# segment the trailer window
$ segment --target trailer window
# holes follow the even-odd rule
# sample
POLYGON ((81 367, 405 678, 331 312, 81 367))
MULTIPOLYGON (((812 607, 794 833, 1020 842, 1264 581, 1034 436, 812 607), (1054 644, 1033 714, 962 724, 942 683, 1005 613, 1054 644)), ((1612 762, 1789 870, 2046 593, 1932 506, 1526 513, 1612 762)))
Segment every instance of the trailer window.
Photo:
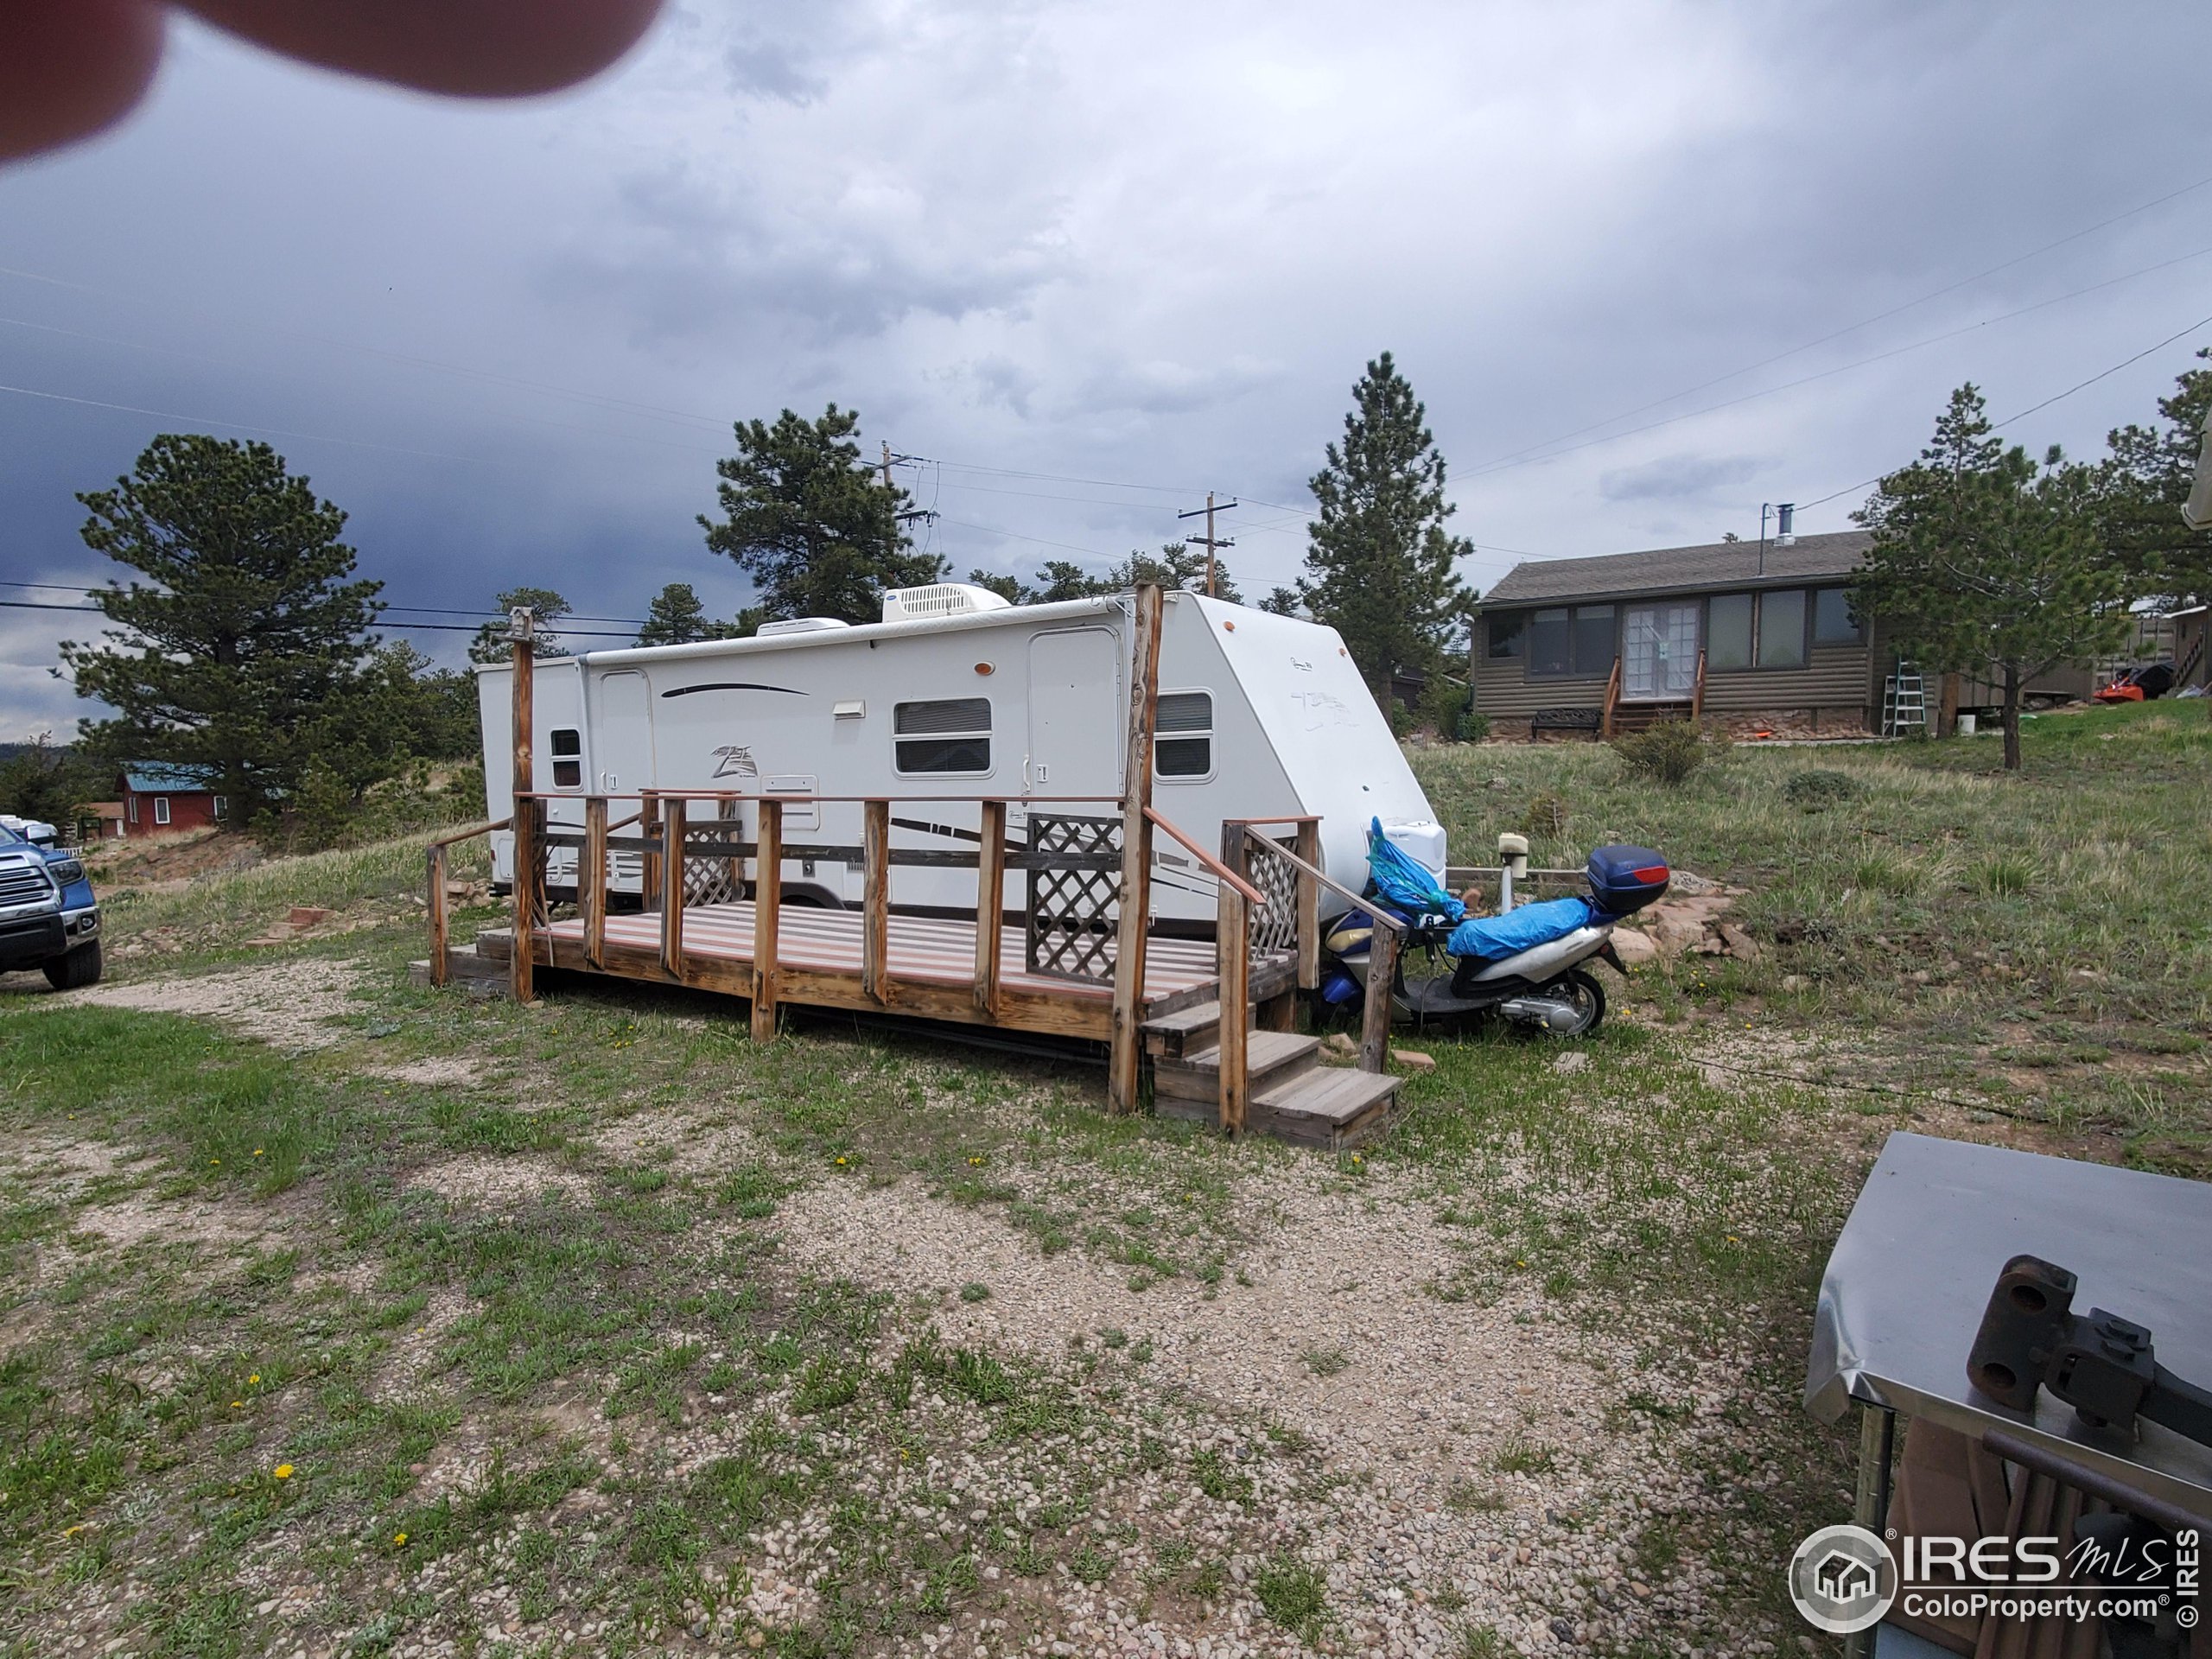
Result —
POLYGON ((1202 779, 1211 774, 1211 700, 1209 691, 1161 693, 1156 702, 1155 772, 1160 779, 1202 779))
POLYGON ((982 774, 990 772, 991 707, 988 698, 962 698, 894 704, 894 768, 901 774, 982 774))
POLYGON ((550 745, 553 760, 554 785, 559 788, 576 788, 582 785, 581 747, 580 728, 556 728, 550 734, 550 745))

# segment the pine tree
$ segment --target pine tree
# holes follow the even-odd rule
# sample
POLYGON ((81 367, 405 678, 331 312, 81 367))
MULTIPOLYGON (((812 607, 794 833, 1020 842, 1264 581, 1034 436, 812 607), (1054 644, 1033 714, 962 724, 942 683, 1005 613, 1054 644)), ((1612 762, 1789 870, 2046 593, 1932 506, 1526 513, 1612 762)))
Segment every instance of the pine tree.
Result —
POLYGON ((523 587, 499 593, 494 601, 500 620, 485 622, 474 638, 467 652, 470 662, 487 665, 511 663, 512 650, 509 615, 515 607, 529 608, 533 613, 532 656, 537 660, 562 658, 570 654, 552 626, 572 611, 569 602, 556 590, 532 587, 523 587))
POLYGON ((913 551, 900 518, 909 497, 861 461, 857 442, 858 415, 831 405, 812 423, 785 409, 772 427, 757 419, 735 425, 738 454, 717 463, 721 521, 699 517, 709 549, 730 557, 754 582, 758 601, 743 614, 748 623, 822 615, 858 624, 880 620, 883 592, 938 582, 945 572, 944 560, 913 551))
MULTIPOLYGON (((2101 480, 2107 538, 2130 575, 2133 596, 2167 598, 2179 604, 2212 601, 2212 530, 2190 531, 2180 511, 2191 489, 2208 410, 2212 410, 2212 368, 2192 368, 2179 375, 2174 393, 2158 403, 2164 430, 2133 424, 2111 432, 2101 480)), ((2212 359, 2212 347, 2198 352, 2199 361, 2212 359)))
POLYGON ((2023 687, 2037 676, 2063 664, 2082 662, 2116 647, 2126 632, 2126 575, 2100 537, 2100 481, 2094 468, 2068 463, 2054 446, 2039 468, 2019 446, 2007 447, 1994 435, 1978 389, 1970 383, 1955 391, 1918 461, 1885 478, 1853 519, 1874 532, 1874 541, 1853 585, 1853 607, 1860 614, 1882 619, 1900 655, 1937 672, 1995 673, 2003 683, 2005 765, 2011 771, 2021 766, 2019 727, 2023 687))
POLYGON ((63 641, 60 653, 79 695, 107 702, 115 718, 85 723, 85 742, 111 756, 202 766, 216 775, 235 823, 248 823, 274 795, 296 788, 320 745, 362 748, 356 689, 375 643, 366 632, 379 610, 378 582, 353 580, 355 551, 340 539, 346 515, 311 490, 270 446, 189 434, 158 436, 112 489, 78 496, 91 514, 80 532, 87 545, 146 578, 95 590, 93 601, 114 626, 102 645, 63 641))
POLYGON ((1326 448, 1325 467, 1309 482, 1320 512, 1310 526, 1305 575, 1297 585, 1296 598, 1316 620, 1336 628, 1379 703, 1388 709, 1394 671, 1403 668, 1432 674, 1443 664, 1450 642, 1465 626, 1473 595, 1454 575, 1454 563, 1472 551, 1471 542, 1447 533, 1444 523, 1455 509, 1445 499, 1446 464, 1425 422, 1425 410, 1387 352, 1370 363, 1354 390, 1355 408, 1345 416, 1344 438, 1326 448))
POLYGON ((737 631, 734 626, 709 619, 692 587, 689 583, 673 582, 665 585, 650 603, 647 620, 639 632, 637 643, 641 646, 673 645, 734 637, 737 631))

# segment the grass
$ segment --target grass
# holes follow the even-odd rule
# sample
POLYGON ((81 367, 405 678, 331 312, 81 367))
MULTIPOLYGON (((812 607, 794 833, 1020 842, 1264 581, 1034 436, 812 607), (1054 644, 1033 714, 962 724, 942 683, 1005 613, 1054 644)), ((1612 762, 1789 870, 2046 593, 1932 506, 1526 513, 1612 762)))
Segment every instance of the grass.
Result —
POLYGON ((1571 867, 1606 840, 1657 846, 1676 866, 1748 889, 1736 912, 1767 951, 1758 963, 1687 962, 1643 977, 1643 994, 1675 1020, 1719 1016, 1755 1000, 1769 1019, 1855 1038, 1892 1083, 1980 1090, 2066 1128, 2112 1131, 2144 1166, 2195 1173, 2212 1157, 2201 1066, 2178 1068, 2187 1084, 2161 1081, 2141 1061, 2176 1034, 2212 1027, 2212 725, 2202 705, 2161 703, 2043 716, 2026 724, 2023 773, 2003 774, 1993 740, 1911 742, 1821 749, 1738 747, 1675 789, 1637 779, 1600 745, 1466 746, 1414 752, 1414 765, 1461 856, 1477 859, 1503 830, 1537 826, 1536 864, 1571 867), (2001 1052, 2025 1026, 2056 1021, 2080 1029, 2124 1062, 2107 1069, 2084 1059, 2024 1077, 2001 1052))
MULTIPOLYGON (((1496 1033, 1425 1044, 1438 1067, 1408 1081, 1408 1116, 1357 1166, 1101 1113, 1090 1074, 817 1026, 759 1047, 715 999, 634 987, 556 992, 537 1012, 405 989, 420 851, 411 842, 264 867, 129 906, 114 938, 160 944, 163 970, 220 964, 286 903, 326 903, 367 925, 338 946, 363 961, 368 988, 333 1050, 294 1058, 166 1015, 1 1000, 0 1313, 20 1339, 0 1355, 0 1656, 13 1659, 131 1581, 130 1651, 233 1651, 278 1559, 314 1586, 319 1623, 373 1651, 457 1636, 452 1595, 497 1584, 531 1619, 604 1623, 596 1646, 637 1651, 703 1622, 734 1645, 766 1531, 803 1523, 835 1560, 804 1627, 760 1633, 792 1651, 876 1650, 986 1616, 1037 1619, 1058 1584, 1251 1608, 1310 1643, 1336 1631, 1309 1535, 1278 1518, 1294 1496, 1333 1490, 1306 1436, 1242 1429, 1146 1370, 1160 1297, 1243 1297, 1268 1267, 1254 1185, 1294 1178, 1353 1210, 1412 1205, 1444 1243, 1433 1312, 1497 1307, 1533 1341, 1604 1355, 1603 1408, 1573 1427, 1529 1416, 1464 1445, 1465 1478, 1440 1493, 1449 1525, 1516 1528, 1589 1459, 1580 1433, 1648 1439, 1704 1501, 1608 1540, 1647 1579, 1700 1573, 1727 1637, 1795 1634, 1772 1567, 1847 1503, 1848 1443, 1805 1420, 1796 1403, 1818 1271, 1867 1160, 1892 1126, 1928 1127, 1933 1092, 2043 1116, 2099 1155, 2192 1170, 2204 1148, 2208 736, 2198 711, 2152 709, 2033 722, 2026 779, 1993 777, 1986 744, 1733 753, 1674 790, 1632 782, 1595 746, 1425 750, 1415 760, 1461 853, 1529 822, 1547 865, 1613 838, 1651 842, 1684 867, 1751 889, 1738 906, 1767 954, 1642 973, 1578 1072, 1555 1071, 1556 1047, 1496 1033), (931 1335, 925 1306, 799 1270, 772 1225, 811 1187, 900 1182, 1153 1290, 1134 1316, 1052 1362, 931 1335), (564 1178, 474 1198, 424 1177, 455 1163, 564 1178), (1684 1405, 1672 1359, 1728 1353, 1719 1414, 1684 1405), (1116 1507, 1138 1477, 1160 1477, 1198 1519, 1183 1525, 1116 1507), (434 1086, 396 1080, 395 1065, 463 1058, 474 1081, 434 1086), (86 1219, 141 1207, 173 1221, 108 1244, 86 1219), (979 1503, 955 1496, 971 1467, 1014 1481, 979 1503), (103 1150, 88 1173, 41 1167, 57 1146, 103 1150), (1804 1046, 1792 1079, 1762 1075, 1777 1039, 1804 1046)), ((1511 1654, 1484 1607, 1441 1587, 1471 1654, 1511 1654)), ((1351 1355, 1310 1339, 1295 1361, 1312 1377, 1340 1374, 1351 1355)), ((971 1305, 990 1293, 956 1271, 942 1281, 971 1305)))

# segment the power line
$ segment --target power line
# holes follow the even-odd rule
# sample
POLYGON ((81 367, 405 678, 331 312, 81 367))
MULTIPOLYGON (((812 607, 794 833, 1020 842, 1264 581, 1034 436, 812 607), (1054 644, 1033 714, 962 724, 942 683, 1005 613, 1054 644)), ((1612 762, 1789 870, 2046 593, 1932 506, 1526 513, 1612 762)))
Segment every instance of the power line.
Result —
MULTIPOLYGON (((2211 324, 2212 316, 2208 316, 2069 387, 1991 425, 1992 431, 2000 429, 2050 406, 2211 324)), ((1821 505, 1879 483, 1886 473, 1799 505, 1800 511, 1821 505)))

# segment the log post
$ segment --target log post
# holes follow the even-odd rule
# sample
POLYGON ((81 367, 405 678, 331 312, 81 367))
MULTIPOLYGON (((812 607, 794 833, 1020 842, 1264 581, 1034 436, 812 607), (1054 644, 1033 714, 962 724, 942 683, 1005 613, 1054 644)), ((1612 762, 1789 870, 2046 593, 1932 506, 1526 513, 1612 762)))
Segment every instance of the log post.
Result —
POLYGON ((753 989, 751 1002, 751 1033, 753 1041, 765 1043, 774 1039, 777 1020, 779 934, 782 853, 782 801, 766 797, 759 802, 753 923, 753 989))
POLYGON ((448 938, 447 850, 443 843, 433 843, 427 851, 428 911, 430 945, 429 975, 431 986, 442 988, 448 982, 448 938))
POLYGON ((536 1001, 534 984, 535 924, 541 879, 538 802, 529 798, 534 787, 534 617, 530 608, 518 607, 511 612, 512 671, 512 880, 513 938, 511 956, 511 994, 519 1006, 536 1001))
POLYGON ((608 804, 606 796, 592 795, 585 801, 585 845, 581 854, 578 874, 578 897, 584 931, 583 946, 586 963, 594 969, 603 969, 607 884, 607 848, 608 804))
POLYGON ((985 1015, 995 1018, 998 1010, 1004 903, 1005 841, 1007 809, 1003 799, 982 802, 978 869, 974 995, 976 1007, 985 1015))
POLYGON ((660 901, 662 855, 652 844, 661 834, 659 793, 653 790, 640 791, 639 837, 647 843, 641 855, 640 908, 649 912, 658 907, 660 901))
POLYGON ((862 950, 863 992, 880 1004, 891 1001, 887 963, 887 933, 889 912, 890 802, 887 799, 868 799, 863 806, 863 862, 864 892, 862 950))
POLYGON ((687 802, 678 796, 661 803, 662 830, 665 849, 661 864, 661 955, 663 969, 679 983, 683 981, 685 967, 683 934, 686 865, 684 845, 687 826, 687 802))
MULTIPOLYGON (((1296 873, 1297 983, 1300 988, 1310 991, 1319 988, 1319 884, 1302 870, 1296 873)), ((1321 868, 1322 853, 1319 820, 1309 817, 1298 823, 1293 851, 1299 859, 1316 868, 1321 868)))
MULTIPOLYGON (((1228 881, 1218 881, 1217 942, 1219 1014, 1217 1044, 1218 1124, 1224 1134, 1236 1135, 1244 1128, 1249 1092, 1248 1052, 1251 1015, 1249 992, 1249 900, 1228 881)), ((1247 826, 1240 821, 1230 821, 1222 826, 1222 861, 1231 873, 1243 877, 1247 870, 1247 826)))
POLYGON ((1387 1067, 1389 1036, 1393 1017, 1393 993, 1399 944, 1398 933, 1378 924, 1372 930, 1366 983, 1359 1070, 1380 1074, 1387 1067))
POLYGON ((1164 596, 1160 584, 1147 582, 1136 587, 1134 603, 1135 632, 1122 804, 1122 850, 1109 1058, 1109 1109, 1120 1113, 1134 1112, 1139 1105, 1140 1052, 1148 922, 1152 828, 1146 810, 1151 804, 1154 744, 1164 596))

